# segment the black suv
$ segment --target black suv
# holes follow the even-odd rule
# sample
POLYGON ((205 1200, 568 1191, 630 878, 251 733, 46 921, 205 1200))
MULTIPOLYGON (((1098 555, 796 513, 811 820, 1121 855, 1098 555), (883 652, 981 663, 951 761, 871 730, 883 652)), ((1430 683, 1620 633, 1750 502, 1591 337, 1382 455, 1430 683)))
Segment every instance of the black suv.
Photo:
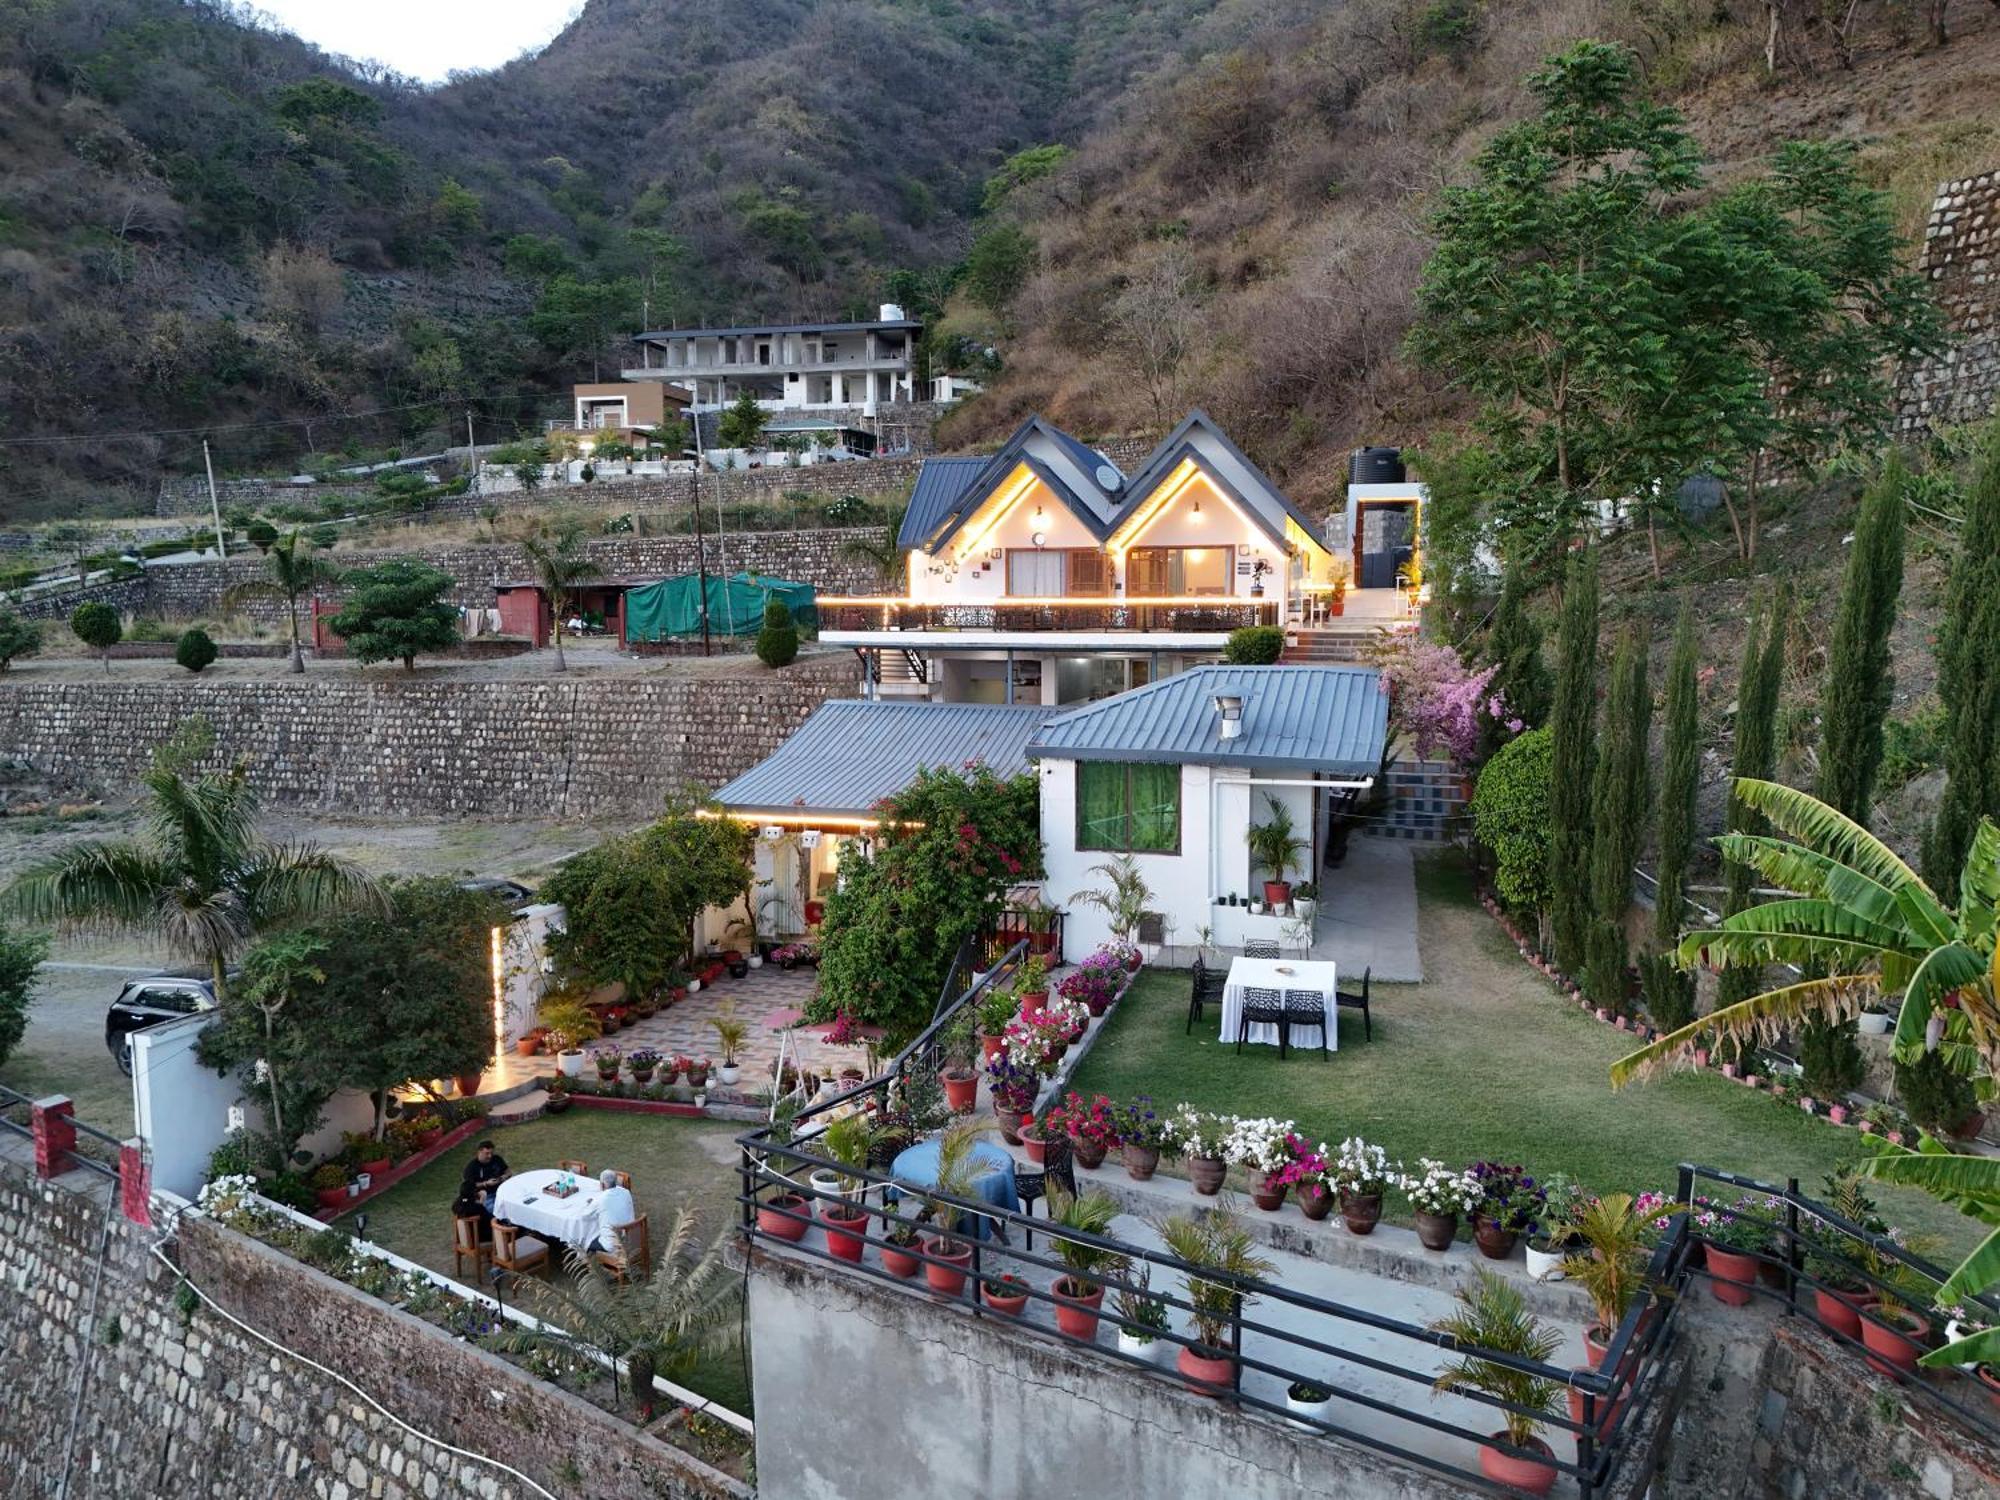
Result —
POLYGON ((194 971, 183 971, 127 981, 107 1012, 105 1036, 107 1047, 123 1073, 129 1076, 132 1071, 130 1038, 133 1033, 187 1015, 215 1009, 216 1003, 212 979, 194 971))

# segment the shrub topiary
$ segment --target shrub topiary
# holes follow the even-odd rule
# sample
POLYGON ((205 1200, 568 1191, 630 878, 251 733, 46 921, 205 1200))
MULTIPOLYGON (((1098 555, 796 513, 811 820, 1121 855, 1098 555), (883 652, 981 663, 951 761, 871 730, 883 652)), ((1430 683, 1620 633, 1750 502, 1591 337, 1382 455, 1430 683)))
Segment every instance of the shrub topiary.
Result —
POLYGON ((217 659, 219 652, 217 646, 204 630, 197 627, 189 629, 181 635, 176 646, 175 659, 178 664, 193 673, 198 674, 217 659))
POLYGON ((755 647, 757 656, 767 667, 778 668, 788 665, 796 658, 799 642, 798 632, 789 607, 780 600, 772 599, 766 603, 763 623, 756 638, 755 647))
POLYGON ((1514 910, 1544 912, 1553 894, 1550 876, 1550 784, 1552 753, 1552 732, 1545 727, 1523 733, 1503 746, 1482 769, 1473 795, 1472 810, 1477 840, 1495 857, 1495 887, 1502 901, 1514 910))
POLYGON ((108 650, 123 637, 123 626, 118 612, 109 605, 99 601, 89 601, 77 607, 70 619, 71 630, 83 644, 98 651, 108 672, 108 650))
POLYGON ((1268 665, 1277 662, 1286 642, 1283 628, 1276 626, 1247 626, 1232 631, 1225 642, 1224 662, 1235 665, 1268 665))

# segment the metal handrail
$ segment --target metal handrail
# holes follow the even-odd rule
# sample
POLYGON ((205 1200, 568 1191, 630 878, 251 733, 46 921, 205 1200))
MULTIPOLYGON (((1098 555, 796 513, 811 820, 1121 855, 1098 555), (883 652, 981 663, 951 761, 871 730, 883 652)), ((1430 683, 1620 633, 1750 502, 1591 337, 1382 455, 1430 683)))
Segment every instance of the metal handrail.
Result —
MULTIPOLYGON (((33 1139, 33 1128, 6 1117, 4 1111, 19 1106, 33 1107, 34 1098, 0 1084, 0 1128, 26 1139, 33 1139)), ((73 1115, 67 1117, 72 1128, 84 1136, 110 1146, 114 1152, 122 1150, 126 1140, 91 1125, 73 1115)), ((110 1179, 117 1179, 120 1174, 118 1168, 80 1150, 72 1150, 68 1154, 72 1163, 110 1179)))

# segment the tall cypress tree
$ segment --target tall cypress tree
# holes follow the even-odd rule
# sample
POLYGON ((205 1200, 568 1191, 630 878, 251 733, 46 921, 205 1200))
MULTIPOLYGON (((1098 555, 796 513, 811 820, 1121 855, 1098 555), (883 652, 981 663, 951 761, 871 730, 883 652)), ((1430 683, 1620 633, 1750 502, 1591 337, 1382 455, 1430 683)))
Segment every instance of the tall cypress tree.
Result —
POLYGON ((1700 755, 1698 704, 1698 641, 1690 602, 1684 597, 1668 669, 1665 692, 1664 765, 1658 809, 1657 901, 1653 934, 1664 947, 1679 941, 1688 867, 1695 837, 1700 755))
MULTIPOLYGON (((1508 717, 1520 720, 1525 728, 1537 728, 1547 720, 1553 688, 1550 674, 1541 652, 1542 630, 1528 608, 1525 570, 1518 564, 1509 564, 1504 573, 1502 591, 1486 640, 1484 659, 1496 668, 1490 688, 1504 700, 1508 717)), ((1503 723, 1482 710, 1480 752, 1482 763, 1513 735, 1503 723)))
MULTIPOLYGON (((1776 724, 1789 626, 1789 599, 1782 584, 1771 599, 1764 620, 1754 618, 1747 636, 1737 703, 1732 774, 1738 779, 1770 779, 1776 762, 1776 724)), ((1762 992, 1761 969, 1741 965, 1724 971, 1718 987, 1717 1007, 1733 1004, 1762 992)), ((1751 905, 1753 871, 1746 864, 1728 863, 1723 915, 1734 915, 1751 905)), ((1730 831, 1756 834, 1764 830, 1765 820, 1731 794, 1727 820, 1730 831)))
POLYGON ((1995 422, 1985 437, 1947 590, 1937 650, 1938 692, 1945 709, 1945 791, 1924 848, 1924 875, 1934 890, 1955 893, 1973 832, 1981 815, 2000 817, 2000 422, 1995 422))
POLYGON ((1565 585, 1558 635, 1560 660, 1551 709, 1550 867, 1552 875, 1551 919, 1557 961, 1567 971, 1580 974, 1587 961, 1590 906, 1591 791, 1595 762, 1594 733, 1598 632, 1598 574, 1595 550, 1586 548, 1571 560, 1565 585))
POLYGON ((1646 815, 1651 703, 1648 675, 1649 643, 1642 628, 1632 624, 1624 632, 1611 669, 1592 791, 1593 829, 1591 876, 1592 927, 1589 941, 1588 990, 1599 1003, 1622 1011, 1625 1005, 1628 950, 1625 921, 1630 902, 1631 873, 1646 815))
POLYGON ((1893 695, 1890 643, 1903 578, 1906 470, 1894 455, 1862 498, 1846 570, 1822 697, 1823 723, 1816 793, 1820 799, 1866 827, 1883 752, 1883 727, 1893 695))

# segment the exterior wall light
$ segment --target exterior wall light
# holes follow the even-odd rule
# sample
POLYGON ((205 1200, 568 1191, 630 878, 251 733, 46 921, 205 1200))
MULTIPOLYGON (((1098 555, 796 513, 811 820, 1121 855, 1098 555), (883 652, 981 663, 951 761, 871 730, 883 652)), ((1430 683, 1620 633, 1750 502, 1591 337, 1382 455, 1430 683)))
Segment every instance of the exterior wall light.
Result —
POLYGON ((1213 705, 1220 718, 1220 738, 1232 739, 1240 735, 1243 710, 1243 697, 1233 694, 1221 694, 1214 696, 1213 705))
POLYGON ((1031 541, 1036 548, 1043 548, 1046 544, 1047 538, 1045 532, 1037 531, 1031 535, 1031 541))

